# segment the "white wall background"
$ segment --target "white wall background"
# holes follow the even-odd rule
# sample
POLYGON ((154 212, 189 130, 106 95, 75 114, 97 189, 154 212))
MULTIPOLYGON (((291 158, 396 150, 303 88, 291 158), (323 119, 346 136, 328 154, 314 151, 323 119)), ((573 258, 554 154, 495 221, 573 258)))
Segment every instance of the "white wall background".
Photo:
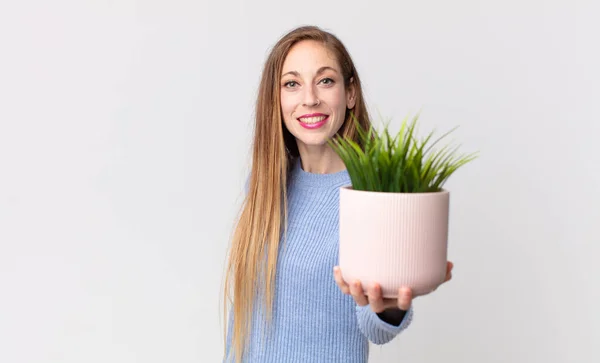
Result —
POLYGON ((600 255, 600 155, 599 26, 594 24, 600 9, 596 1, 468 1, 233 1, 143 0, 2 1, 0 8, 0 363, 219 362, 222 350, 219 295, 224 257, 245 174, 255 92, 265 55, 281 34, 300 24, 316 24, 336 33, 349 48, 363 78, 371 108, 397 120, 422 108, 422 129, 435 126, 444 131, 460 124, 455 136, 466 151, 480 150, 481 158, 456 174, 447 186, 453 191, 450 258, 455 262, 454 279, 434 294, 415 300, 416 315, 412 327, 387 346, 373 348, 371 362, 600 362, 600 273, 597 260, 600 255))

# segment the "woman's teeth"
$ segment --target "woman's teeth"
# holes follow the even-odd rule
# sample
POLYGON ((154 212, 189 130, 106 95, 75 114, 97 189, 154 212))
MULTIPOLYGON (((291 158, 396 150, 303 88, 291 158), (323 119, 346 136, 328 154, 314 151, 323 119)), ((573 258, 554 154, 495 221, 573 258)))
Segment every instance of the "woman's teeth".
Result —
POLYGON ((319 117, 314 117, 300 118, 300 121, 307 124, 311 124, 323 121, 327 116, 317 116, 319 117))

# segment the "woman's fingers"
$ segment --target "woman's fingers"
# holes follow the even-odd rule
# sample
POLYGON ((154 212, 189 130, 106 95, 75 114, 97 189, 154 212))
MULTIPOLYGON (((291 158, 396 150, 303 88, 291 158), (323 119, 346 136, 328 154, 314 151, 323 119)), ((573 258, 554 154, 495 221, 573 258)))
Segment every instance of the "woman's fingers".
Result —
POLYGON ((449 281, 452 277, 452 275, 453 263, 449 261, 447 264, 447 269, 446 276, 444 282, 445 282, 449 281))
POLYGON ((337 284, 341 291, 345 294, 350 294, 350 290, 348 285, 345 282, 342 277, 340 268, 336 265, 334 268, 334 277, 337 284))
POLYGON ((336 265, 334 268, 334 277, 337 284, 341 291, 345 294, 351 294, 356 302, 359 306, 364 306, 368 304, 368 299, 365 295, 362 288, 360 281, 356 281, 349 285, 343 280, 340 268, 336 265))
MULTIPOLYGON (((379 284, 373 284, 368 288, 368 297, 363 289, 361 282, 357 280, 348 285, 342 277, 341 271, 339 267, 335 265, 334 270, 334 277, 337 284, 341 291, 345 294, 350 294, 359 306, 363 306, 370 305, 372 310, 377 313, 382 312, 388 308, 396 306, 400 309, 405 311, 409 309, 412 303, 412 290, 406 287, 399 289, 398 295, 398 299, 384 299, 382 295, 382 290, 379 284)), ((450 263, 447 271, 451 271, 452 267, 451 263, 450 263)))
POLYGON ((379 313, 385 310, 386 306, 385 307, 384 301, 382 297, 382 292, 380 286, 377 284, 372 284, 368 290, 368 301, 371 306, 371 308, 375 313, 379 313))
POLYGON ((350 291, 356 303, 360 306, 364 306, 369 304, 369 301, 366 295, 365 295, 360 281, 356 280, 350 286, 350 291))
POLYGON ((397 307, 402 310, 406 311, 409 309, 412 302, 412 292, 410 288, 401 288, 399 290, 397 302, 397 307))

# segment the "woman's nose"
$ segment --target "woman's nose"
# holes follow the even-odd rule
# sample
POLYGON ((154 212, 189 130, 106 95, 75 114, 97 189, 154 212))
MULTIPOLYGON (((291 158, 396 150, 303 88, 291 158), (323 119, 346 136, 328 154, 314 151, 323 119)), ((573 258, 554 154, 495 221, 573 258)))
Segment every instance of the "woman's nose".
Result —
POLYGON ((315 91, 312 87, 307 87, 304 96, 303 105, 309 107, 313 107, 319 104, 319 101, 317 95, 315 91))

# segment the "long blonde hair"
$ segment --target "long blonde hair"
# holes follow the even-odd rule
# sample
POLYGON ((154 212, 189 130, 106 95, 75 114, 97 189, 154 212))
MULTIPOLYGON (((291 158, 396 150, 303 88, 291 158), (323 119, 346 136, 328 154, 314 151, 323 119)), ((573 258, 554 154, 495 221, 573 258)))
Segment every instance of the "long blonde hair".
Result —
MULTIPOLYGON (((256 104, 256 108, 251 170, 247 183, 247 190, 233 235, 226 272, 224 294, 224 310, 227 315, 227 300, 232 304, 233 323, 231 333, 231 347, 238 363, 240 362, 248 342, 257 290, 264 292, 264 305, 267 309, 267 321, 270 321, 275 287, 275 278, 280 240, 285 241, 285 234, 287 226, 287 188, 288 174, 294 161, 299 155, 295 137, 287 130, 283 123, 280 102, 280 79, 284 60, 292 46, 303 40, 311 40, 320 42, 336 56, 343 75, 346 90, 352 83, 355 88, 356 104, 352 111, 347 110, 345 120, 337 134, 359 141, 353 117, 357 119, 363 128, 369 127, 370 123, 362 91, 360 79, 350 56, 342 42, 334 35, 314 26, 304 26, 293 30, 281 38, 273 48, 264 65, 256 104)), ((227 324, 225 324, 225 334, 227 334, 227 324)))

